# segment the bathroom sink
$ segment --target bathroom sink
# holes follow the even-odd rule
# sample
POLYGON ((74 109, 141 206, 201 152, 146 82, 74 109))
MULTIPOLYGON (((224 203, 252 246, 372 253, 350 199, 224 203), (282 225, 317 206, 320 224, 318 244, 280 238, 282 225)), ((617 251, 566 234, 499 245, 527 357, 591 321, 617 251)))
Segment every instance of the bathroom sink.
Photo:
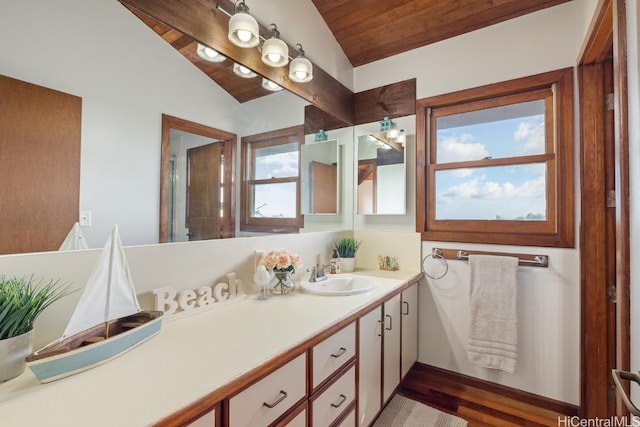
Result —
POLYGON ((330 276, 325 280, 317 282, 312 282, 305 280, 300 283, 300 288, 306 292, 319 295, 326 295, 341 296, 363 293, 375 288, 376 284, 371 278, 344 274, 330 276))

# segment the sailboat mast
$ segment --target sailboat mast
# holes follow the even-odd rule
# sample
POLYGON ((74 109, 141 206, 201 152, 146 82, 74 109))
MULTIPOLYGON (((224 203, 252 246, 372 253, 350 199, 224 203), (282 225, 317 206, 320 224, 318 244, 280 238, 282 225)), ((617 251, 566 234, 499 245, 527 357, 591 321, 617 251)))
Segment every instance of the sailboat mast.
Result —
POLYGON ((111 296, 112 286, 112 282, 114 263, 115 256, 116 242, 118 231, 117 226, 114 226, 112 231, 110 252, 109 261, 109 266, 107 276, 107 291, 105 305, 105 316, 104 329, 105 339, 109 338, 109 328, 108 328, 110 316, 111 296))

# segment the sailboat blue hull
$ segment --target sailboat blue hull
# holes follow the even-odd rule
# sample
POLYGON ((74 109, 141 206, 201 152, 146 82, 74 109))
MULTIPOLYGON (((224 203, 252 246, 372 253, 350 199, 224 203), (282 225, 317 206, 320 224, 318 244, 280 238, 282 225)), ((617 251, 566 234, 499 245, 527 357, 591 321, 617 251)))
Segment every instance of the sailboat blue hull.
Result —
POLYGON ((160 332, 162 316, 134 328, 100 342, 76 348, 71 351, 32 361, 27 360, 27 365, 42 383, 46 383, 75 374, 105 363, 142 343, 160 332))

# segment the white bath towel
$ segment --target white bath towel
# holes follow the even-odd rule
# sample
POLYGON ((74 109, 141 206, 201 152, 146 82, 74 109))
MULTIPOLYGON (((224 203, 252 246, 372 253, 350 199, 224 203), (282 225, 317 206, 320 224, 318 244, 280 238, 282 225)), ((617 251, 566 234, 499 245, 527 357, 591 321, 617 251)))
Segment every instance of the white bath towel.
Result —
POLYGON ((517 356, 517 345, 516 278, 518 263, 518 257, 510 257, 479 255, 469 255, 470 281, 470 321, 468 341, 468 357, 470 362, 484 367, 502 370, 511 373, 515 371, 517 356))

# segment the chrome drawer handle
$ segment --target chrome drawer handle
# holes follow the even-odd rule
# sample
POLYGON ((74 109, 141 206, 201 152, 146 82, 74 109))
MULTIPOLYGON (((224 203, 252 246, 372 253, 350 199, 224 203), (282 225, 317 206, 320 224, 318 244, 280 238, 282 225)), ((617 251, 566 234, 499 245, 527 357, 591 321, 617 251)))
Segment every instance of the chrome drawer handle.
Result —
POLYGON ((331 354, 331 357, 336 358, 340 357, 341 356, 346 353, 347 350, 343 347, 340 347, 339 351, 337 353, 333 354, 331 354))
POLYGON ((337 408, 339 407, 346 401, 347 397, 345 395, 341 394, 340 395, 340 399, 339 403, 336 404, 332 403, 331 406, 335 408, 337 408))
POLYGON ((621 383, 621 379, 633 381, 640 384, 640 375, 629 372, 613 369, 612 373, 614 381, 625 405, 631 414, 635 416, 640 415, 640 409, 635 406, 631 401, 627 393, 621 383))
POLYGON ((380 327, 380 333, 378 333, 378 337, 381 337, 382 335, 382 326, 383 322, 382 320, 378 320, 378 324, 380 327))
POLYGON ((406 312, 402 313, 405 315, 409 315, 409 303, 405 301, 405 302, 402 303, 404 304, 406 308, 406 312))
POLYGON ((283 401, 288 395, 285 391, 281 390, 279 394, 281 395, 280 397, 271 404, 264 402, 263 401, 263 406, 267 407, 268 408, 273 408, 283 401))

